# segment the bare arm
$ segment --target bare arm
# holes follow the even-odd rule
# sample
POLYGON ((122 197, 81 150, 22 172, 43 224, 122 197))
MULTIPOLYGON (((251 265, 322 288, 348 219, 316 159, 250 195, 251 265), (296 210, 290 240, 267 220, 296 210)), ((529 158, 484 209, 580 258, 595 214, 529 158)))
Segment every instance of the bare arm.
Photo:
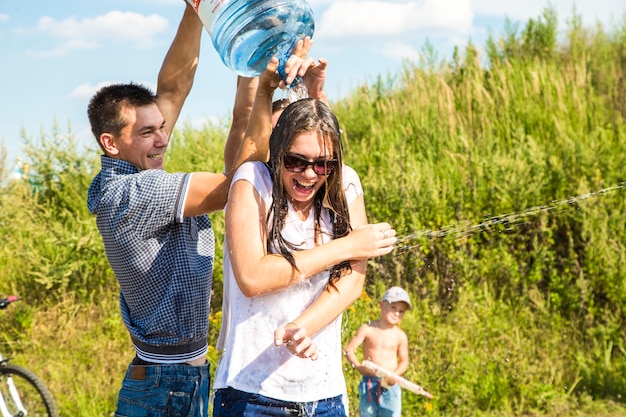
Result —
MULTIPOLYGON (((313 248, 293 253, 298 271, 282 256, 268 253, 266 246, 267 239, 266 224, 267 209, 259 195, 248 181, 240 180, 232 185, 229 197, 229 202, 226 212, 226 238, 229 248, 238 248, 231 253, 231 261, 236 281, 243 294, 250 297, 285 288, 303 281, 335 264, 352 259, 366 259, 386 254, 391 251, 396 240, 392 232, 388 232, 389 238, 384 238, 383 230, 388 230, 390 226, 385 223, 363 226, 353 231, 347 236, 313 248)), ((338 281, 348 281, 359 287, 358 277, 356 283, 349 275, 338 281)), ((365 270, 365 261, 362 266, 355 264, 353 271, 365 270)), ((362 206, 363 199, 358 200, 362 206)), ((360 289, 356 297, 360 296, 360 289)))
POLYGON ((360 372, 365 373, 362 369, 361 363, 356 355, 356 351, 363 343, 367 335, 368 327, 365 323, 358 330, 354 337, 350 341, 346 346, 344 352, 346 358, 351 365, 360 372))
MULTIPOLYGON (((223 209, 228 198, 232 177, 239 166, 246 161, 257 160, 263 161, 267 159, 269 148, 269 138, 271 134, 271 104, 274 91, 280 84, 280 78, 277 72, 278 62, 274 57, 268 64, 265 71, 257 78, 239 78, 235 105, 233 111, 233 122, 224 152, 225 160, 225 173, 195 172, 192 176, 185 206, 185 216, 195 216, 223 209), (251 94, 254 94, 254 101, 250 109, 251 94), (245 124, 245 132, 242 133, 245 124)), ((310 46, 305 41, 301 41, 289 60, 291 72, 306 71, 307 65, 312 65, 312 59, 299 56, 307 53, 310 46)))
POLYGON ((176 34, 159 72, 157 84, 157 104, 166 122, 165 126, 167 138, 171 135, 184 103, 192 87, 198 63, 202 28, 202 23, 191 6, 187 4, 176 34))
POLYGON ((233 123, 225 149, 225 156, 232 160, 232 155, 237 152, 234 161, 229 161, 225 173, 196 172, 192 174, 190 185, 185 206, 185 216, 194 216, 223 209, 228 197, 231 179, 236 169, 244 161, 250 159, 264 159, 268 151, 268 144, 271 131, 271 120, 265 116, 267 112, 271 112, 271 97, 275 88, 278 84, 278 77, 275 73, 278 62, 272 61, 259 79, 239 77, 238 82, 238 89, 234 113, 233 123), (246 109, 250 101, 249 95, 253 90, 256 97, 251 110, 246 109), (245 120, 246 130, 242 135, 241 129, 245 120), (267 101, 266 95, 270 96, 268 105, 267 101), (248 120, 248 113, 250 117, 250 124, 248 120), (264 109, 269 106, 269 110, 264 109))
POLYGON ((259 80, 258 77, 252 78, 238 76, 237 81, 237 87, 232 117, 232 122, 224 152, 224 156, 225 172, 232 171, 236 159, 244 139, 248 123, 250 118, 259 80))
MULTIPOLYGON (((272 130, 271 121, 271 110, 273 95, 276 88, 285 86, 276 72, 279 62, 273 57, 259 80, 239 77, 237 93, 233 115, 233 123, 225 152, 225 164, 227 172, 234 171, 244 162, 254 160, 266 161, 268 157, 269 145, 269 139, 272 130)), ((313 41, 308 37, 297 43, 293 53, 289 58, 285 66, 289 79, 293 78, 298 74, 305 74, 309 68, 315 66, 313 59, 307 56, 313 41)))
POLYGON ((268 157, 269 147, 269 140, 272 131, 271 120, 271 108, 272 98, 275 90, 279 85, 280 79, 276 71, 278 66, 278 59, 272 58, 268 64, 266 69, 259 79, 252 108, 247 121, 244 135, 229 172, 231 177, 239 166, 245 162, 254 160, 261 161, 266 161, 268 157))
MULTIPOLYGON (((185 101, 192 87, 198 63, 202 30, 203 26, 196 13, 191 6, 187 3, 175 37, 165 57, 158 75, 157 90, 157 105, 165 120, 165 129, 167 137, 170 137, 185 101)), ((194 216, 222 209, 227 196, 228 186, 228 178, 223 174, 204 172, 200 172, 192 174, 185 207, 185 216, 194 216)))
POLYGON ((275 346, 285 345, 290 352, 299 356, 315 358, 317 354, 317 346, 311 346, 311 337, 332 322, 360 297, 365 280, 365 272, 367 261, 351 262, 352 268, 352 273, 343 277, 335 283, 335 287, 323 291, 314 302, 296 319, 282 327, 275 330, 274 335, 275 346), (306 355, 302 355, 302 351, 306 348, 306 355), (311 353, 315 351, 315 356, 311 353))
POLYGON ((279 62, 273 58, 259 79, 239 77, 238 82, 238 89, 234 113, 233 123, 225 149, 226 169, 224 174, 203 173, 203 172, 193 174, 185 208, 185 215, 196 215, 223 209, 227 201, 232 178, 237 168, 244 162, 251 160, 266 160, 269 149, 269 138, 271 134, 271 102, 274 90, 278 86, 279 80, 276 70, 279 62), (248 110, 250 100, 249 96, 254 90, 255 96, 252 108, 248 110), (246 128, 242 135, 241 129, 245 123, 246 128))
MULTIPOLYGON (((365 280, 365 275, 367 264, 367 259, 351 262, 352 272, 338 280, 335 284, 335 288, 329 288, 321 293, 317 299, 298 317, 289 325, 275 331, 275 344, 279 345, 297 335, 299 340, 302 335, 301 330, 305 330, 308 337, 312 336, 333 321, 358 299, 362 292, 365 280)), ((349 208, 352 227, 356 230, 365 226, 372 226, 367 224, 363 196, 361 195, 351 203, 349 208)), ((337 239, 319 247, 330 246, 331 243, 341 241, 337 239)), ((395 238, 391 239, 395 242, 395 238)))
POLYGON ((403 331, 401 331, 400 340, 397 351, 398 364, 395 370, 393 370, 394 373, 401 376, 405 373, 409 366, 409 360, 408 339, 406 333, 403 331))

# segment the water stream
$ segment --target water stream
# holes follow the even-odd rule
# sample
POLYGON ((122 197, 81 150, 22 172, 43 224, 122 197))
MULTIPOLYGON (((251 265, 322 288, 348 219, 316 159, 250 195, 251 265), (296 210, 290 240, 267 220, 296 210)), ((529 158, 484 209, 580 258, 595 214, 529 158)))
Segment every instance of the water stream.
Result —
POLYGON ((504 230, 508 231, 527 222, 528 218, 546 213, 559 212, 571 209, 575 204, 588 199, 595 198, 626 188, 626 182, 622 182, 616 185, 580 195, 559 200, 554 200, 551 204, 532 207, 521 211, 488 217, 484 221, 475 224, 467 223, 459 223, 447 226, 437 230, 421 230, 403 236, 399 236, 395 252, 400 253, 406 252, 421 247, 421 244, 415 242, 425 238, 431 239, 438 238, 442 238, 459 239, 479 232, 500 231, 504 230))

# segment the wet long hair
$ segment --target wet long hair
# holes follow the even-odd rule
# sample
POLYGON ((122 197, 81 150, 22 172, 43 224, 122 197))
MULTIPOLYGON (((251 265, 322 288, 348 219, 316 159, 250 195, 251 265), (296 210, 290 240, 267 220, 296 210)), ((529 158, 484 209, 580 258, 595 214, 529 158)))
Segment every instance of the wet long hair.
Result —
MULTIPOLYGON (((349 212, 342 179, 343 151, 339 124, 333 112, 323 101, 308 98, 296 101, 288 106, 282 113, 270 138, 270 156, 268 164, 273 184, 273 201, 268 213, 268 221, 271 225, 268 238, 268 252, 270 245, 277 245, 278 252, 289 261, 294 268, 298 271, 292 252, 298 250, 297 243, 286 241, 281 234, 288 211, 287 193, 284 187, 281 175, 284 163, 284 157, 296 136, 304 132, 316 132, 321 136, 325 147, 330 143, 333 153, 332 158, 338 161, 337 167, 324 179, 324 183, 315 195, 313 203, 316 245, 319 241, 321 230, 320 225, 322 208, 329 208, 333 240, 347 235, 351 230, 349 212)), ((350 265, 347 261, 331 267, 328 285, 334 288, 334 283, 344 275, 350 272, 350 265)))

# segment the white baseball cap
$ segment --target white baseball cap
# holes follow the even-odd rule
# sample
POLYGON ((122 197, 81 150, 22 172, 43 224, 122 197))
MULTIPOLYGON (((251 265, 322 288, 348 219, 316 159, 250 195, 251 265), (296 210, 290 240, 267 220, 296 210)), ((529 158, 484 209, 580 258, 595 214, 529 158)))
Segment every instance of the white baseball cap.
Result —
POLYGON ((382 301, 386 301, 390 303, 401 301, 406 303, 411 310, 413 307, 408 294, 405 290, 399 287, 395 286, 388 289, 382 297, 382 301))

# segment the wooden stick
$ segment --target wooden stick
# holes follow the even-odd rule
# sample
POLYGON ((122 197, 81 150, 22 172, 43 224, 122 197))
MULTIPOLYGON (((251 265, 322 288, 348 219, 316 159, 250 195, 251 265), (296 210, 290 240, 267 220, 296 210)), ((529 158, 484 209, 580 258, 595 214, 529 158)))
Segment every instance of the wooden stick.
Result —
POLYGON ((387 377, 392 379, 402 387, 416 394, 424 396, 432 400, 433 395, 426 391, 420 386, 378 365, 368 360, 364 360, 360 363, 364 366, 374 372, 381 377, 387 377))

